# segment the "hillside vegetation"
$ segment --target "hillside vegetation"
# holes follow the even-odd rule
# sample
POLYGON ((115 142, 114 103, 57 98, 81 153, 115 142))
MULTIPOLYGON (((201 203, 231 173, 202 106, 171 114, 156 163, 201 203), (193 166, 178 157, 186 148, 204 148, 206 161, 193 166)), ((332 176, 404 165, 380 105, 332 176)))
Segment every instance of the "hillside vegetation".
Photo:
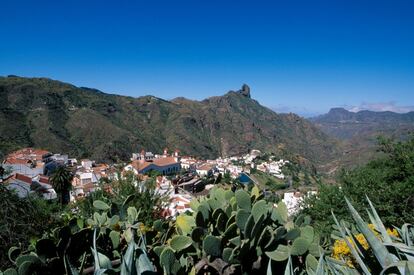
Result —
POLYGON ((277 114, 250 98, 250 93, 243 90, 237 92, 231 91, 223 96, 212 97, 199 102, 181 98, 168 101, 151 96, 146 96, 137 98, 108 94, 93 89, 76 87, 72 85, 44 78, 0 77, 0 155, 4 155, 13 150, 29 146, 42 148, 56 152, 66 153, 76 157, 87 157, 100 161, 113 161, 129 159, 131 152, 143 149, 159 152, 165 147, 172 149, 179 149, 182 153, 207 158, 240 154, 248 151, 253 148, 271 152, 284 150, 301 156, 317 164, 329 162, 337 155, 336 142, 306 120, 294 114, 277 114))
POLYGON ((377 207, 377 211, 382 218, 385 224, 390 227, 397 224, 401 224, 405 222, 414 223, 414 137, 409 140, 404 142, 397 142, 384 139, 379 143, 379 148, 383 155, 380 158, 372 160, 365 165, 351 170, 343 170, 338 177, 338 185, 320 185, 318 195, 305 200, 305 208, 303 212, 311 216, 316 223, 317 228, 323 231, 329 231, 331 226, 334 222, 330 214, 333 209, 340 219, 346 219, 348 215, 347 210, 342 206, 346 203, 344 197, 348 197, 353 203, 356 209, 365 215, 365 209, 367 205, 363 203, 367 195, 377 207))
POLYGON ((342 145, 344 154, 341 160, 341 164, 350 167, 354 167, 359 164, 363 164, 374 157, 378 157, 376 149, 378 135, 399 140, 405 140, 409 138, 410 134, 414 132, 414 112, 403 113, 403 114, 386 111, 386 112, 363 111, 355 112, 351 112, 341 108, 333 108, 326 114, 309 119, 325 133, 342 141, 342 145))

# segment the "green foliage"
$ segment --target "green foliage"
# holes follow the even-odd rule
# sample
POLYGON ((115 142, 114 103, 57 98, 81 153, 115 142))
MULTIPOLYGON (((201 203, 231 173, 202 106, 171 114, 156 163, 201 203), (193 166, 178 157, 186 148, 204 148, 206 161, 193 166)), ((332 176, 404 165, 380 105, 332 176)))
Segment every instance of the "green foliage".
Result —
POLYGON ((346 242, 358 264, 355 268, 360 272, 366 274, 414 274, 414 227, 410 224, 404 224, 401 228, 397 228, 399 238, 388 233, 376 210, 370 200, 367 198, 369 205, 367 212, 371 222, 374 226, 374 231, 369 228, 368 223, 365 222, 347 198, 346 203, 351 214, 352 219, 355 224, 355 229, 349 228, 349 224, 343 221, 339 222, 333 212, 332 214, 341 236, 346 242), (364 249, 359 241, 355 236, 361 232, 369 245, 369 249, 364 249))
POLYGON ((282 202, 276 206, 265 201, 262 194, 256 186, 250 192, 240 189, 234 192, 220 188, 214 187, 207 197, 201 197, 192 201, 191 206, 194 212, 181 214, 177 217, 176 222, 170 222, 166 228, 162 227, 158 230, 160 236, 151 246, 151 250, 156 260, 159 258, 160 268, 168 273, 175 274, 212 272, 218 274, 260 274, 266 272, 270 259, 276 261, 271 267, 271 272, 276 273, 284 269, 289 258, 293 259, 295 268, 299 270, 305 270, 306 266, 298 259, 313 253, 319 258, 319 237, 309 225, 309 219, 302 218, 295 223, 288 218, 287 209, 282 202), (272 257, 278 253, 283 257, 272 257))
MULTIPOLYGON (((43 200, 20 199, 6 189, 0 192, 0 205, 2 206, 1 225, 2 230, 0 234, 5 245, 2 249, 7 249, 12 245, 19 245, 11 251, 13 255, 21 253, 23 255, 36 254, 40 260, 34 265, 29 266, 25 263, 25 268, 35 269, 42 274, 55 274, 51 270, 62 270, 62 272, 74 269, 78 272, 85 266, 90 266, 93 262, 94 256, 90 249, 92 242, 93 229, 96 228, 99 234, 96 238, 96 244, 100 254, 95 254, 100 258, 109 258, 111 262, 119 260, 127 245, 135 241, 137 246, 133 246, 134 259, 145 264, 150 260, 139 257, 145 247, 144 240, 140 240, 137 236, 143 236, 155 218, 159 217, 164 197, 155 193, 153 179, 146 182, 138 182, 136 178, 126 174, 126 178, 116 181, 110 182, 112 189, 107 189, 104 183, 100 189, 84 199, 68 206, 72 207, 60 215, 60 227, 56 227, 60 208, 57 204, 53 204, 57 217, 51 216, 49 203, 43 200), (32 236, 41 236, 44 230, 43 239, 33 239, 29 245, 32 236)), ((21 267, 13 261, 6 263, 6 258, 2 258, 2 269, 13 264, 17 270, 21 267)), ((7 250, 2 254, 7 255, 7 250)))
POLYGON ((287 183, 286 185, 286 180, 282 180, 275 177, 269 174, 257 170, 252 172, 251 173, 251 177, 255 179, 255 180, 262 188, 267 190, 274 191, 285 189, 289 187, 287 183))
POLYGON ((414 185, 414 138, 404 142, 393 142, 389 140, 382 140, 380 144, 380 149, 385 155, 381 158, 371 161, 366 165, 350 171, 343 171, 339 178, 339 186, 320 185, 318 195, 305 200, 305 208, 303 212, 311 216, 315 222, 315 226, 320 230, 328 233, 333 220, 330 214, 331 208, 335 210, 336 216, 340 219, 351 220, 345 208, 343 207, 345 203, 344 196, 348 197, 362 217, 367 218, 367 214, 364 211, 366 204, 364 204, 365 199, 365 195, 369 195, 379 214, 387 227, 397 224, 402 224, 405 222, 414 223, 414 185))
POLYGON ((56 168, 56 169, 53 173, 50 178, 50 181, 54 189, 58 195, 59 196, 59 200, 61 204, 66 204, 68 203, 70 199, 69 192, 72 188, 72 180, 73 176, 71 172, 64 166, 60 166, 56 168))
POLYGON ((102 274, 110 270, 117 271, 121 268, 121 274, 148 274, 155 271, 147 255, 144 236, 142 229, 143 224, 138 221, 138 212, 135 207, 127 207, 128 201, 123 202, 122 209, 114 210, 113 206, 101 201, 93 201, 96 212, 87 221, 88 226, 83 227, 76 217, 71 219, 68 225, 55 229, 49 236, 35 242, 33 246, 24 251, 16 247, 11 247, 8 254, 11 262, 15 265, 15 269, 20 274, 73 274, 90 273, 90 269, 97 274, 102 274))
POLYGON ((255 186, 249 192, 241 189, 234 192, 220 188, 214 187, 206 197, 200 197, 190 202, 194 212, 181 214, 174 220, 155 220, 151 226, 145 225, 140 221, 142 209, 138 209, 130 204, 134 202, 134 194, 127 196, 122 203, 116 202, 120 197, 111 202, 108 197, 103 197, 106 201, 96 200, 91 203, 94 212, 83 218, 75 215, 64 216, 68 219, 65 225, 56 228, 27 247, 11 247, 6 254, 13 267, 5 270, 4 274, 94 274, 154 274, 155 272, 167 274, 199 274, 207 272, 214 274, 300 274, 380 274, 409 274, 413 272, 414 250, 414 227, 408 223, 397 229, 399 236, 389 235, 372 202, 368 200, 369 209, 367 214, 375 229, 374 233, 348 199, 344 199, 354 225, 332 216, 337 226, 332 236, 346 239, 359 265, 350 268, 344 260, 337 260, 330 257, 330 249, 325 250, 320 246, 321 238, 311 225, 309 216, 300 215, 293 220, 288 214, 286 206, 282 201, 276 205, 265 200, 261 191, 255 186), (359 233, 363 234, 369 244, 369 249, 363 249, 355 236, 359 233), (356 245, 351 245, 349 239, 356 245))
POLYGON ((57 204, 40 199, 36 197, 20 198, 0 184, 0 270, 10 266, 10 262, 8 261, 7 254, 8 248, 16 244, 20 247, 27 247, 32 239, 33 240, 42 236, 43 232, 60 224, 59 217, 60 208, 57 204))
POLYGON ((158 218, 162 210, 162 205, 167 199, 166 197, 159 194, 155 191, 155 181, 152 177, 145 181, 141 181, 132 173, 126 173, 122 178, 120 174, 117 180, 112 180, 105 183, 101 184, 100 189, 92 193, 88 196, 78 201, 73 205, 71 207, 76 215, 80 217, 87 217, 92 216, 95 210, 93 205, 97 203, 96 201, 101 201, 107 205, 98 206, 104 209, 111 205, 113 212, 123 216, 124 214, 121 209, 127 209, 128 206, 132 206, 139 210, 139 220, 147 225, 151 225, 154 220, 158 218))

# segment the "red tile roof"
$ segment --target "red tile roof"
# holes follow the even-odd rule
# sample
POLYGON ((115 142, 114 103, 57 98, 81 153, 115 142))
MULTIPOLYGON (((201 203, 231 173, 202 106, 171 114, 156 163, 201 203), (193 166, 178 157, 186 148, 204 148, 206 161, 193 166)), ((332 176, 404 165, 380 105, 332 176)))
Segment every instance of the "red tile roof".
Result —
POLYGON ((39 182, 42 183, 49 184, 49 177, 41 175, 39 175, 39 182))
POLYGON ((6 164, 12 164, 10 165, 17 164, 23 164, 25 165, 31 163, 31 161, 27 159, 21 159, 13 157, 7 157, 5 161, 3 162, 6 164))
POLYGON ((153 164, 160 167, 176 164, 178 163, 175 159, 174 157, 165 157, 161 158, 155 159, 152 161, 145 161, 135 160, 130 163, 130 165, 139 171, 144 169, 150 165, 153 164))
POLYGON ((28 148, 25 148, 18 150, 9 154, 6 158, 5 163, 10 164, 26 164, 31 160, 41 161, 43 156, 44 155, 50 153, 49 151, 44 150, 40 149, 28 148))
POLYGON ((8 179, 15 179, 26 183, 30 185, 31 183, 32 185, 32 178, 29 177, 22 174, 17 173, 15 174, 11 177, 8 179))

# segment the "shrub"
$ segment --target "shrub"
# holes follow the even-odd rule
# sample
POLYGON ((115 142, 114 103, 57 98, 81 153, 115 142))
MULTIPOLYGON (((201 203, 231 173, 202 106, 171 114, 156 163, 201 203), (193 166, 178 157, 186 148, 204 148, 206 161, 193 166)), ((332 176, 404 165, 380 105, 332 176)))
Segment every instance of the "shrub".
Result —
POLYGON ((334 209, 338 219, 351 220, 346 210, 343 206, 345 202, 344 198, 345 196, 352 200, 356 209, 364 218, 368 218, 364 211, 366 204, 364 204, 365 198, 365 193, 369 195, 373 202, 377 207, 377 211, 382 218, 385 225, 389 227, 396 224, 410 223, 414 223, 414 182, 414 138, 405 142, 393 142, 389 140, 380 140, 380 150, 383 152, 384 156, 361 167, 350 171, 342 171, 338 178, 339 185, 335 186, 325 185, 320 185, 318 195, 304 200, 304 208, 303 213, 311 216, 315 227, 322 232, 329 233, 330 225, 334 224, 330 211, 334 209))
POLYGON ((7 251, 10 246, 14 245, 18 245, 22 247, 27 247, 30 243, 30 241, 42 236, 43 232, 51 229, 60 224, 59 215, 60 208, 55 202, 48 202, 35 197, 20 198, 14 193, 0 184, 0 270, 11 265, 7 258, 7 251))

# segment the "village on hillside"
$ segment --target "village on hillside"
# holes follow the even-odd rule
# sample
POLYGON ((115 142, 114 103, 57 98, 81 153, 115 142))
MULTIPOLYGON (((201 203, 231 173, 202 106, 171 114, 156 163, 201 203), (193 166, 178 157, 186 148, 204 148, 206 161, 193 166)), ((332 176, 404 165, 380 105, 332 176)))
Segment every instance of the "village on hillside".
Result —
POLYGON ((69 201, 79 200, 100 189, 111 190, 110 182, 131 174, 135 176, 136 180, 135 185, 153 178, 156 182, 156 192, 168 197, 168 203, 165 207, 164 216, 173 216, 186 211, 191 211, 190 204, 192 198, 205 194, 217 184, 256 184, 261 185, 266 193, 279 196, 287 205, 289 213, 293 214, 298 211, 303 197, 317 192, 313 191, 300 191, 292 187, 292 178, 287 176, 285 167, 289 165, 289 160, 278 159, 272 155, 264 155, 258 150, 253 150, 245 155, 205 160, 187 156, 181 156, 180 151, 169 152, 167 148, 160 154, 156 154, 142 150, 138 153, 132 153, 130 163, 112 164, 98 163, 92 160, 70 158, 67 154, 53 153, 46 150, 31 148, 25 148, 8 154, 0 167, 0 183, 10 190, 14 190, 19 197, 25 197, 35 194, 46 200, 52 200, 57 199, 57 194, 50 180, 52 173, 59 167, 65 167, 73 174, 69 201), (272 188, 273 185, 280 188, 272 188))

